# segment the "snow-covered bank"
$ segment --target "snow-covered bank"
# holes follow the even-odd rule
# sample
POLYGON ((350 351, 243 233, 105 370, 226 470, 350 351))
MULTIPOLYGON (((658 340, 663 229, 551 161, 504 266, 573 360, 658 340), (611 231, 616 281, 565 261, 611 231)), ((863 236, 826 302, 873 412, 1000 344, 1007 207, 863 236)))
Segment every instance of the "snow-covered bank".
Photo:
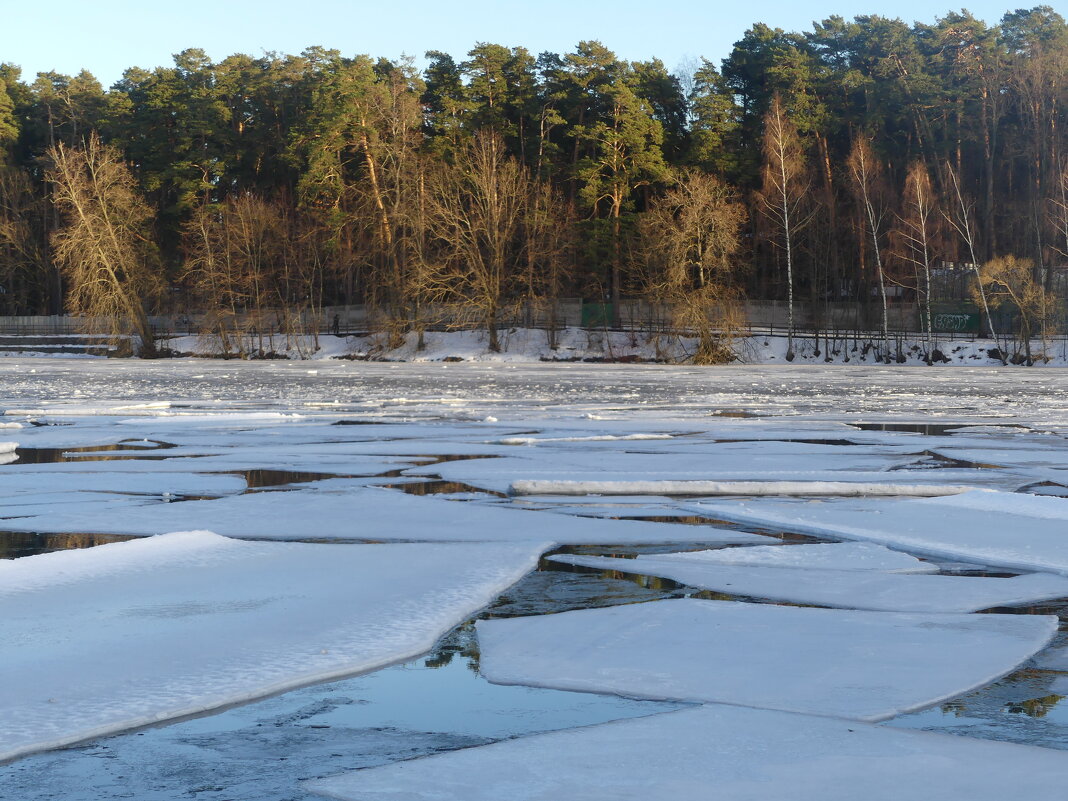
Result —
MULTIPOLYGON (((501 362, 562 361, 687 363, 697 348, 694 338, 640 331, 608 331, 601 329, 566 328, 552 335, 546 330, 517 328, 500 331, 501 352, 490 352, 486 331, 425 332, 423 348, 419 348, 417 335, 409 334, 401 347, 389 348, 383 335, 319 336, 316 340, 311 337, 276 336, 263 338, 263 352, 283 359, 326 359, 349 358, 362 360, 413 362, 455 361, 501 362)), ((884 350, 882 341, 865 337, 798 335, 793 340, 794 358, 787 360, 788 340, 783 333, 753 335, 736 339, 732 346, 740 363, 879 364, 884 350)), ((993 340, 935 339, 930 349, 935 364, 973 366, 1002 365, 999 349, 993 340)), ((195 336, 182 336, 161 343, 168 350, 180 356, 222 357, 218 341, 195 336)), ((893 363, 926 366, 929 347, 923 340, 891 339, 890 347, 893 363)), ((1058 339, 1044 345, 1039 341, 1032 342, 1032 357, 1035 365, 1068 366, 1068 340, 1058 339)), ((1014 358, 1010 348, 1005 357, 1014 358)))

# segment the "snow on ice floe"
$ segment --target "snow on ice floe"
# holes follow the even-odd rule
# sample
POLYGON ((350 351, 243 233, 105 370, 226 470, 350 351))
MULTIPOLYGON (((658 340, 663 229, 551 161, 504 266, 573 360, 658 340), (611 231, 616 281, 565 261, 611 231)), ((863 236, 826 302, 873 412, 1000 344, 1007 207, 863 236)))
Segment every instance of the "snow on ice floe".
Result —
POLYGON ((814 568, 828 570, 878 570, 884 572, 938 572, 938 567, 909 554, 868 543, 820 543, 816 544, 792 545, 788 548, 762 546, 696 551, 680 551, 676 553, 657 553, 656 559, 670 564, 695 565, 741 565, 753 567, 814 568))
POLYGON ((938 573, 938 567, 905 553, 869 543, 822 543, 792 545, 788 548, 760 546, 726 549, 690 551, 658 554, 656 559, 685 564, 736 565, 789 568, 813 568, 833 570, 881 571, 891 573, 938 573))
POLYGON ((645 699, 724 703, 870 721, 877 721, 923 708, 988 683, 1007 674, 1046 645, 1057 630, 1056 616, 921 614, 825 609, 689 599, 677 599, 541 616, 477 622, 482 674, 492 682, 614 694, 645 699))
MULTIPOLYGON (((762 478, 769 470, 779 472, 771 478, 803 478, 800 474, 815 471, 838 471, 838 480, 848 480, 849 472, 882 472, 909 461, 898 453, 875 453, 871 449, 772 441, 754 442, 705 443, 690 449, 675 444, 668 452, 632 453, 605 452, 590 445, 573 449, 526 449, 502 458, 449 463, 429 472, 440 474, 445 480, 462 481, 505 491, 515 480, 633 481, 741 480, 762 478), (789 464, 789 473, 782 476, 783 464, 789 464)), ((881 476, 882 481, 894 481, 896 476, 890 474, 881 476)), ((909 483, 916 483, 915 477, 904 476, 909 483)))
POLYGON ((534 567, 545 543, 378 545, 343 546, 238 542, 207 532, 188 532, 0 562, 0 760, 251 699, 312 682, 374 669, 428 651, 442 634, 483 606, 534 567))
POLYGON ((711 705, 635 719, 520 738, 352 772, 304 783, 306 790, 344 801, 563 801, 635 801, 660 798, 693 799, 712 798, 739 801, 897 801, 921 799, 984 801, 1024 798, 1030 801, 1062 801, 1068 776, 1068 754, 1062 751, 763 710, 711 705))
MULTIPOLYGON (((1008 578, 967 577, 963 576, 882 574, 872 570, 798 569, 784 567, 742 566, 695 560, 689 561, 642 555, 634 559, 562 554, 549 557, 553 561, 599 569, 662 577, 693 587, 739 596, 840 608, 904 612, 963 613, 996 607, 1020 605, 1068 597, 1068 577, 1041 573, 1008 578)), ((789 551, 801 546, 790 546, 770 549, 774 551, 789 551)))
POLYGON ((753 502, 713 502, 685 505, 692 512, 748 524, 777 527, 799 533, 873 542, 924 554, 985 565, 1068 574, 1068 499, 983 490, 974 490, 958 495, 927 499, 885 500, 845 500, 833 503, 804 503, 769 500, 753 502))
POLYGON ((388 541, 487 541, 550 540, 563 544, 597 543, 604 544, 671 542, 724 543, 767 543, 767 537, 706 527, 642 521, 620 521, 559 515, 483 504, 414 496, 390 489, 364 487, 341 479, 315 482, 299 492, 264 492, 184 503, 73 508, 66 510, 39 510, 39 514, 6 521, 5 528, 16 531, 105 533, 148 535, 180 530, 208 529, 225 536, 270 539, 334 539, 388 541))
POLYGON ((508 491, 514 495, 616 495, 657 494, 675 496, 832 496, 859 497, 888 496, 937 497, 965 492, 973 488, 965 485, 907 483, 903 481, 889 482, 795 480, 791 481, 760 480, 754 481, 720 481, 698 480, 674 481, 614 481, 580 480, 576 481, 544 479, 514 481, 508 491))

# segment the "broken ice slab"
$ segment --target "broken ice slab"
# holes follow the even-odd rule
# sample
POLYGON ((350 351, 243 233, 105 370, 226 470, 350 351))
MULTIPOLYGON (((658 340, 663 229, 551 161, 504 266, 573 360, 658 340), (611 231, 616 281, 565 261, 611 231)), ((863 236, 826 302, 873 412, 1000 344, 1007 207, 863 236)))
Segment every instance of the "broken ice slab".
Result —
POLYGON ((523 496, 551 495, 598 496, 653 494, 672 496, 782 496, 863 497, 884 496, 937 497, 965 492, 973 488, 965 485, 941 484, 926 484, 880 481, 818 480, 640 480, 636 481, 525 479, 512 482, 509 488, 509 494, 523 496))
MULTIPOLYGON (((642 555, 634 559, 562 554, 549 557, 553 561, 599 569, 665 578, 693 587, 738 596, 838 608, 901 612, 964 613, 997 607, 1022 605, 1068 597, 1068 577, 1039 573, 1007 578, 931 575, 907 575, 866 570, 812 569, 723 564, 704 561, 666 558, 660 555, 642 555)), ((802 546, 780 546, 774 551, 788 551, 802 546)))
POLYGON ((634 698, 725 703, 870 721, 876 721, 928 706, 1001 678, 1045 646, 1057 630, 1056 616, 919 614, 806 608, 688 599, 678 599, 541 616, 477 622, 483 675, 492 682, 616 694, 634 698))
POLYGON ((685 505, 687 510, 717 518, 800 533, 879 543, 916 553, 1016 569, 1068 574, 1068 504, 1061 498, 973 489, 961 495, 930 499, 882 500, 848 500, 826 504, 765 500, 754 502, 715 502, 685 505))
POLYGON ((241 542, 206 532, 188 532, 0 562, 0 760, 246 701, 309 683, 371 670, 428 651, 442 634, 479 609, 534 567, 545 544, 325 545, 241 542))
POLYGON ((309 791, 343 801, 547 801, 633 801, 656 798, 697 799, 712 798, 739 801, 900 801, 906 799, 1062 801, 1068 779, 1068 754, 1060 751, 779 712, 713 705, 642 718, 532 736, 351 772, 303 784, 309 791))
POLYGON ((295 493, 257 493, 212 500, 126 508, 119 510, 72 506, 70 510, 49 512, 4 523, 9 530, 47 532, 85 531, 145 535, 184 530, 208 529, 226 536, 271 539, 349 539, 425 541, 503 541, 554 540, 560 544, 599 543, 609 544, 674 542, 728 542, 767 543, 767 538, 704 527, 642 521, 620 521, 575 517, 482 504, 418 497, 389 489, 361 487, 344 480, 324 480, 295 493))
POLYGON ((657 559, 691 564, 734 565, 792 568, 813 568, 835 570, 870 570, 894 573, 938 573, 938 566, 905 553, 869 543, 792 544, 789 548, 760 546, 726 549, 691 551, 658 554, 657 559))

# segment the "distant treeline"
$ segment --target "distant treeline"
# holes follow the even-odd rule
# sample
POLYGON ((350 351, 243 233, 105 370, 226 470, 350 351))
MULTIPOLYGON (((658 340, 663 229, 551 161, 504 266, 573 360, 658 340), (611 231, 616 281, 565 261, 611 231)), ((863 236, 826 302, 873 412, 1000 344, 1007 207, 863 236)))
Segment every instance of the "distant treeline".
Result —
POLYGON ((625 62, 597 41, 581 42, 572 53, 533 55, 523 48, 480 43, 462 58, 431 50, 421 73, 412 64, 312 47, 299 55, 231 56, 215 64, 198 48, 176 54, 173 67, 131 68, 107 91, 91 74, 22 76, 17 65, 0 64, 0 314, 70 311, 131 319, 144 311, 207 310, 219 332, 260 308, 293 314, 324 305, 367 302, 397 334, 424 325, 423 310, 451 303, 491 329, 508 305, 567 295, 610 302, 638 294, 678 310, 680 326, 723 330, 739 295, 790 301, 862 301, 876 318, 897 298, 930 300, 931 273, 945 262, 975 266, 975 304, 1011 304, 1032 326, 1049 322, 1055 267, 1068 261, 1068 25, 1051 7, 1010 12, 993 28, 962 11, 925 25, 877 16, 832 17, 802 33, 754 24, 719 66, 705 59, 670 72, 661 61, 625 62))

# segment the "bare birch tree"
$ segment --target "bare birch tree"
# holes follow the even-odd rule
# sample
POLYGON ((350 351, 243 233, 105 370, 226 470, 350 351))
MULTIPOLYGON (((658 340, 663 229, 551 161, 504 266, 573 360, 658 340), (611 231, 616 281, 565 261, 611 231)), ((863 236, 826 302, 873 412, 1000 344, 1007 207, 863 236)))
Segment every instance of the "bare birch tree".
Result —
POLYGON ((917 161, 910 167, 906 179, 902 208, 895 233, 899 242, 902 257, 914 266, 917 273, 917 284, 922 275, 923 297, 922 312, 923 326, 926 339, 926 362, 930 364, 935 347, 932 323, 931 290, 931 270, 935 241, 935 225, 937 202, 928 170, 922 162, 917 161))
POLYGON ((794 359, 793 341, 795 328, 794 313, 794 284, 795 238, 798 232, 810 219, 801 210, 809 187, 804 152, 797 128, 790 120, 780 97, 776 94, 764 119, 763 149, 764 153, 763 186, 759 199, 760 206, 777 231, 776 243, 784 253, 787 277, 788 329, 787 360, 794 359))
MULTIPOLYGON (((985 290, 980 273, 980 268, 976 252, 976 241, 971 220, 972 207, 965 199, 958 176, 951 164, 947 162, 945 166, 951 195, 949 212, 943 211, 943 215, 955 232, 959 235, 966 246, 977 281, 977 297, 983 309, 992 339, 998 344, 997 335, 990 312, 985 290)), ((1007 360, 1003 351, 999 348, 1002 363, 1007 365, 1007 360)))
POLYGON ((94 132, 82 147, 67 147, 61 143, 47 151, 51 166, 47 174, 61 223, 52 235, 53 257, 65 276, 67 285, 66 306, 71 313, 85 316, 89 326, 103 320, 113 336, 133 334, 139 338, 141 355, 148 357, 156 354, 154 339, 144 307, 158 298, 162 284, 157 267, 157 250, 150 237, 152 213, 137 191, 136 183, 117 150, 102 143, 94 132))
POLYGON ((883 347, 882 357, 884 361, 890 362, 886 278, 884 273, 882 240, 886 207, 881 200, 880 170, 869 143, 866 139, 858 136, 854 141, 847 163, 852 181, 853 190, 860 205, 864 217, 867 234, 870 238, 880 294, 883 347))

